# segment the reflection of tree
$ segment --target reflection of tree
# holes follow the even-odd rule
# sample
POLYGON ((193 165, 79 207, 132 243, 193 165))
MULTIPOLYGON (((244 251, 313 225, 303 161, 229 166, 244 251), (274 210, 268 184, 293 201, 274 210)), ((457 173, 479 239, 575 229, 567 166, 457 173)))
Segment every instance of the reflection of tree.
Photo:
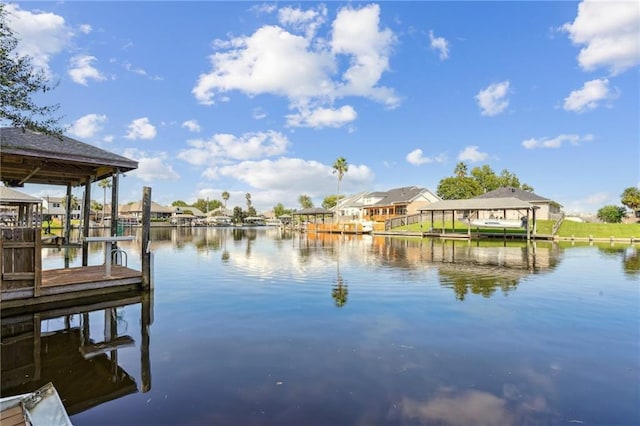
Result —
POLYGON ((446 271, 439 270, 439 275, 445 279, 441 279, 441 285, 453 288, 456 295, 457 300, 463 301, 466 295, 470 293, 480 295, 486 298, 491 297, 499 288, 505 295, 517 288, 518 282, 518 278, 508 277, 502 277, 480 276, 468 274, 462 272, 446 271))
POLYGON ((635 247, 626 252, 625 250, 623 261, 623 266, 625 274, 634 275, 640 274, 640 257, 638 251, 635 247))
POLYGON ((336 307, 341 308, 347 303, 348 293, 348 287, 345 282, 341 275, 340 270, 340 240, 338 240, 336 244, 337 244, 336 259, 337 275, 336 282, 332 289, 332 298, 334 299, 336 307))
POLYGON ((332 297, 335 301, 335 305, 340 308, 346 304, 348 296, 348 288, 346 284, 339 275, 337 282, 334 286, 332 290, 332 297))
POLYGON ((621 256, 623 261, 623 270, 625 274, 632 275, 640 274, 640 256, 638 255, 638 251, 636 247, 625 248, 623 247, 613 247, 609 246, 605 247, 599 246, 598 248, 600 253, 604 255, 617 257, 621 256))

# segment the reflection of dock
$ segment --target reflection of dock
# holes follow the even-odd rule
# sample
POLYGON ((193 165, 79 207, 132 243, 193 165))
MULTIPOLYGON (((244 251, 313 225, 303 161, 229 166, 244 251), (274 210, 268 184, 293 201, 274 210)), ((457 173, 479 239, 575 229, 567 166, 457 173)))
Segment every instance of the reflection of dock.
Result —
POLYGON ((48 382, 54 383, 68 413, 72 415, 104 403, 138 391, 147 392, 151 386, 149 351, 149 326, 152 321, 152 295, 146 292, 131 293, 114 298, 104 298, 91 304, 4 316, 11 313, 2 311, 1 391, 3 396, 32 392, 48 382), (141 352, 141 386, 139 390, 135 379, 118 364, 118 352, 135 344, 134 338, 121 332, 117 308, 137 304, 141 306, 140 348, 141 352), (90 316, 94 322, 101 311, 104 319, 104 333, 97 338, 91 335, 90 316), (65 325, 53 331, 43 329, 43 322, 49 320, 65 325))

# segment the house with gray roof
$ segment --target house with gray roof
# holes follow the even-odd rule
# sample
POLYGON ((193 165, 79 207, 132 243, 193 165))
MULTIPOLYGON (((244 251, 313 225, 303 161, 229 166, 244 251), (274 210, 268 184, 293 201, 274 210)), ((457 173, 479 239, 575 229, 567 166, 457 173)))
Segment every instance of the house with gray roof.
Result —
POLYGON ((383 221, 395 217, 407 215, 417 214, 421 208, 425 207, 430 204, 441 200, 436 194, 425 188, 415 186, 395 188, 385 192, 373 192, 366 194, 363 198, 363 214, 366 219, 376 221, 383 221))
MULTIPOLYGON (((513 187, 502 187, 473 198, 478 199, 511 198, 516 198, 520 200, 525 201, 537 207, 536 212, 537 219, 544 220, 554 220, 559 218, 562 213, 562 205, 555 201, 541 196, 534 193, 513 187)), ((515 219, 510 217, 506 217, 503 219, 515 219)), ((489 212, 485 212, 485 214, 492 214, 489 212)))

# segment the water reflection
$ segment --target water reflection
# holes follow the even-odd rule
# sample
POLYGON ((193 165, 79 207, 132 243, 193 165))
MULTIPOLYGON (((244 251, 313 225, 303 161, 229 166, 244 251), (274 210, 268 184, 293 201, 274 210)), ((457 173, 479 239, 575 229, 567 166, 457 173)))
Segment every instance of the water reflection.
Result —
POLYGON ((1 395, 6 396, 31 392, 50 382, 54 384, 70 416, 105 403, 139 391, 146 392, 151 389, 150 344, 150 326, 153 320, 152 303, 152 294, 142 294, 104 298, 91 304, 11 315, 11 312, 3 311, 1 342, 1 395), (134 332, 125 311, 129 312, 139 308, 140 330, 140 386, 136 384, 136 379, 119 364, 120 351, 131 351, 136 342, 130 333, 134 332))
POLYGON ((505 243, 495 243, 491 245, 481 245, 474 243, 452 241, 443 243, 439 249, 432 247, 430 261, 438 264, 439 275, 442 286, 453 288, 458 300, 462 301, 469 293, 489 297, 499 290, 505 295, 516 289, 521 279, 531 274, 548 272, 557 266, 559 262, 559 249, 557 245, 538 247, 537 243, 521 244, 510 246, 505 243))
MULTIPOLYGON (((593 424, 638 424, 638 368, 637 289, 626 280, 621 265, 637 262, 636 249, 602 253, 595 247, 569 248, 569 244, 490 241, 446 241, 365 235, 293 234, 274 229, 152 229, 152 248, 155 257, 156 295, 153 354, 143 353, 145 334, 134 336, 129 306, 117 310, 118 337, 129 335, 140 345, 140 355, 130 347, 118 347, 117 366, 137 382, 137 392, 77 415, 78 424, 101 424, 107 414, 111 424, 290 424, 294 425, 363 424, 405 425, 410 424, 564 424, 572 421, 593 424), (152 382, 138 373, 138 358, 153 356, 153 390, 141 396, 142 383, 152 382)), ((103 310, 91 316, 94 345, 103 341, 103 310)), ((139 242, 125 243, 131 263, 139 253, 139 242)), ((82 316, 74 315, 70 327, 80 327, 82 316)), ((78 341, 70 352, 78 353, 78 341)), ((99 252, 93 260, 102 262, 99 252)))

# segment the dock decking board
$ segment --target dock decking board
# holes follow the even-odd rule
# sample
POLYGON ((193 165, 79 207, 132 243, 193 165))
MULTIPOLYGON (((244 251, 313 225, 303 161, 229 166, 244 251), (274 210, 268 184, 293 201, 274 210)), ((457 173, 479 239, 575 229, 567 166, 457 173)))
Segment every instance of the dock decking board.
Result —
POLYGON ((14 407, 7 409, 1 412, 0 423, 4 426, 11 426, 26 425, 23 411, 21 406, 19 405, 14 407))
POLYGON ((33 296, 33 289, 27 289, 20 291, 3 292, 1 304, 3 309, 22 306, 43 304, 66 300, 97 296, 110 293, 140 290, 142 282, 142 275, 140 271, 117 265, 112 265, 110 277, 105 277, 105 265, 46 270, 42 271, 42 283, 40 289, 40 294, 37 298, 33 296))
POLYGON ((105 277, 105 267, 101 265, 99 266, 90 266, 70 268, 46 270, 42 271, 42 285, 43 289, 49 287, 86 283, 110 281, 116 281, 131 278, 139 278, 142 272, 118 265, 111 265, 111 277, 105 277))

